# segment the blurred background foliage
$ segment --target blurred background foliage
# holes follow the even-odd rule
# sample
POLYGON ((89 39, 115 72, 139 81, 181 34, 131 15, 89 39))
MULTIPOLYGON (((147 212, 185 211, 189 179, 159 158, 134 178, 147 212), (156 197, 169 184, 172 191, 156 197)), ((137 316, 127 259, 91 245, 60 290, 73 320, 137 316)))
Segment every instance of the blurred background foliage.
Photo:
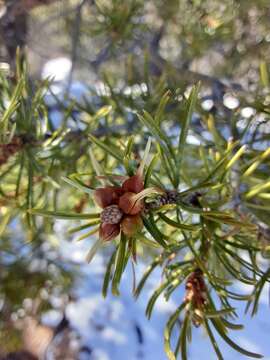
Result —
MULTIPOLYGON (((149 136, 154 137, 151 153, 157 155, 149 172, 149 185, 157 185, 168 190, 188 191, 177 200, 186 225, 201 224, 199 237, 196 229, 190 239, 191 247, 202 259, 195 258, 197 266, 206 254, 213 260, 209 262, 210 284, 215 290, 219 287, 218 278, 235 279, 254 284, 254 293, 247 299, 255 312, 261 289, 268 280, 268 260, 262 270, 256 261, 259 254, 268 259, 270 235, 269 154, 270 131, 269 122, 270 101, 268 72, 270 57, 269 0, 222 1, 178 0, 165 1, 115 0, 26 0, 18 1, 0 1, 0 115, 0 212, 1 216, 0 229, 0 297, 1 319, 0 351, 4 354, 25 348, 38 357, 43 353, 45 345, 35 352, 24 334, 28 328, 45 330, 49 343, 57 332, 66 329, 65 306, 73 296, 73 288, 80 266, 64 259, 59 246, 63 237, 70 242, 73 238, 72 226, 83 225, 77 221, 88 219, 88 213, 95 212, 91 193, 101 183, 96 179, 97 166, 93 156, 107 173, 132 174, 140 162, 149 136), (57 306, 63 314, 59 327, 52 329, 39 323, 42 313, 57 306), (27 209, 45 209, 70 221, 60 228, 54 216, 36 217, 27 209), (249 253, 249 262, 234 254, 228 262, 229 252, 237 248, 249 253), (207 208, 220 213, 205 218, 196 207, 207 208), (208 250, 209 231, 216 239, 215 245, 208 250), (199 95, 195 95, 191 87, 200 82, 199 95), (178 152, 177 145, 179 132, 184 133, 178 152), (217 267, 223 250, 224 268, 217 267), (206 239, 199 252, 197 242, 206 239), (225 210, 231 213, 227 219, 224 214, 225 210), (219 239, 229 241, 225 246, 219 239), (152 122, 161 124, 156 128, 152 122)), ((176 270, 181 268, 183 280, 195 269, 188 251, 186 231, 179 230, 179 211, 176 218, 169 211, 152 217, 158 228, 139 235, 138 253, 147 260, 161 253, 151 242, 156 237, 172 241, 159 260, 154 260, 153 267, 166 264, 167 297, 180 283, 170 286, 176 270), (174 255, 186 256, 183 264, 169 263, 174 255)), ((91 238, 92 227, 81 235, 81 240, 91 238)), ((150 317, 155 298, 146 310, 150 317)), ((221 302, 227 306, 225 297, 221 294, 221 302)), ((139 295, 141 282, 135 294, 139 295)), ((108 251, 106 259, 112 254, 108 251)))

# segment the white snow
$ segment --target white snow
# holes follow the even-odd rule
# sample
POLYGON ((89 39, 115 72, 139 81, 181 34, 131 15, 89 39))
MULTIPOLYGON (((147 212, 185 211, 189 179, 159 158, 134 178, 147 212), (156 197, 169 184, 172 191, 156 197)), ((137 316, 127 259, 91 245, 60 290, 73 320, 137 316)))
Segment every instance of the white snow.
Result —
MULTIPOLYGON (((150 278, 137 301, 132 297, 132 272, 131 265, 128 265, 122 279, 120 290, 121 294, 118 298, 109 293, 105 300, 102 296, 101 291, 105 266, 108 260, 106 254, 113 249, 109 247, 100 251, 89 266, 84 260, 87 252, 94 239, 77 242, 60 239, 60 247, 63 257, 76 262, 80 268, 82 276, 75 286, 77 300, 70 302, 66 310, 66 314, 74 329, 78 331, 83 344, 88 346, 92 350, 91 359, 102 360, 124 360, 128 359, 161 360, 166 360, 163 345, 163 330, 169 316, 183 299, 184 293, 184 285, 176 290, 171 299, 167 303, 161 295, 156 304, 151 319, 147 319, 145 315, 145 308, 153 291, 161 282, 162 271, 158 267, 150 278)), ((244 315, 245 304, 241 302, 231 304, 238 307, 240 316, 237 322, 246 325, 244 330, 231 332, 230 337, 246 349, 264 354, 264 360, 270 360, 269 332, 270 328, 270 310, 268 306, 268 288, 264 289, 260 310, 257 317, 251 319, 250 315, 244 315)), ((201 358, 212 360, 216 359, 208 338, 202 329, 193 329, 193 337, 192 342, 188 347, 189 360, 197 360, 201 358)), ((246 359, 246 357, 234 351, 217 335, 217 340, 226 360, 246 359)), ((147 265, 140 260, 135 270, 139 279, 147 265)), ((237 290, 248 293, 250 288, 236 283, 237 290)), ((58 314, 53 313, 48 315, 53 320, 58 314)), ((176 330, 173 337, 177 338, 178 333, 176 330)))
POLYGON ((72 63, 70 59, 65 57, 60 57, 58 58, 52 59, 45 63, 42 70, 42 74, 41 75, 43 79, 50 78, 57 82, 64 81, 68 76, 72 67, 72 63))

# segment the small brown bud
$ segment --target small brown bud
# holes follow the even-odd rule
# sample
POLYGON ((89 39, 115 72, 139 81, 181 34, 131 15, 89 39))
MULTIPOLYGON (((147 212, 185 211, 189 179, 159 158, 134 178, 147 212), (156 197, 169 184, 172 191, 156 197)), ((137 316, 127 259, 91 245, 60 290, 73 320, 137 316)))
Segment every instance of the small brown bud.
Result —
POLYGON ((117 224, 111 224, 103 223, 100 225, 99 232, 99 237, 104 241, 108 241, 112 240, 116 237, 117 237, 120 232, 120 226, 117 224))
POLYGON ((142 177, 139 175, 134 175, 126 180, 122 185, 122 189, 126 192, 130 192, 137 193, 141 192, 144 188, 144 185, 142 177))
POLYGON ((137 198, 135 194, 131 192, 127 192, 119 198, 119 206, 122 211, 126 214, 133 215, 135 215, 139 213, 143 210, 144 206, 144 204, 143 200, 137 198))
POLYGON ((186 292, 184 300, 186 304, 186 310, 190 309, 191 306, 193 310, 193 315, 192 320, 193 324, 197 327, 202 323, 203 313, 204 309, 207 304, 207 290, 202 271, 200 269, 196 269, 195 271, 190 274, 187 280, 186 285, 186 292))
POLYGON ((126 236, 131 236, 135 234, 142 229, 143 225, 143 223, 141 217, 138 215, 131 216, 129 215, 124 218, 121 223, 121 229, 126 236))
POLYGON ((109 186, 110 187, 100 188, 96 189, 93 196, 96 203, 96 204, 102 208, 106 208, 108 206, 115 204, 117 204, 118 201, 120 196, 122 195, 123 191, 122 189, 117 187, 109 186))

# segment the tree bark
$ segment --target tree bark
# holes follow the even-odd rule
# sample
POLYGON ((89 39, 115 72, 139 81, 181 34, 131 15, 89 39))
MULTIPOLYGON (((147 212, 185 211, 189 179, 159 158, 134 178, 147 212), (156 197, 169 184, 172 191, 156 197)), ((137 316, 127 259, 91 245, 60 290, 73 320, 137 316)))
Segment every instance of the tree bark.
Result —
POLYGON ((48 5, 52 3, 58 1, 56 0, 7 0, 1 9, 0 14, 0 36, 5 47, 7 51, 8 59, 7 59, 11 67, 11 71, 15 69, 16 58, 16 54, 17 48, 20 48, 21 56, 24 57, 25 48, 27 41, 27 34, 28 26, 27 28, 28 12, 37 7, 43 5, 48 5))

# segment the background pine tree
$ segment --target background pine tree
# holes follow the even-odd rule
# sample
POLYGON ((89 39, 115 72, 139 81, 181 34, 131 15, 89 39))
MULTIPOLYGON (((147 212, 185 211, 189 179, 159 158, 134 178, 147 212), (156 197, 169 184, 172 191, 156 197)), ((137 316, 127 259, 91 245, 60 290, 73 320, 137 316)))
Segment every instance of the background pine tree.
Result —
MULTIPOLYGON (((64 236, 68 239, 75 233, 81 241, 91 240, 92 245, 85 257, 90 262, 97 252, 105 252, 107 265, 101 290, 104 296, 109 292, 121 296, 119 286, 127 265, 132 262, 136 275, 136 262, 146 261, 148 266, 144 275, 134 286, 134 298, 139 297, 151 273, 158 268, 162 267, 163 279, 146 304, 146 316, 150 318, 158 298, 163 295, 167 300, 180 289, 185 289, 185 293, 175 312, 169 317, 164 333, 165 352, 169 359, 188 358, 188 344, 192 338, 192 327, 203 327, 218 359, 223 359, 215 338, 220 338, 241 354, 256 358, 261 356, 241 347, 231 339, 231 331, 243 328, 237 323, 237 301, 245 301, 249 312, 256 314, 263 289, 269 282, 270 201, 269 162, 270 149, 269 104, 269 4, 266 0, 250 1, 161 1, 120 0, 80 1, 1 1, 0 90, 0 272, 1 320, 0 349, 4 354, 24 349, 36 356, 42 356, 26 345, 24 334, 29 330, 42 333, 49 343, 59 332, 59 327, 51 329, 37 325, 37 319, 52 305, 50 297, 57 288, 63 297, 63 315, 76 273, 73 264, 68 264, 55 253, 58 219, 68 220, 64 236), (47 60, 60 56, 66 60, 67 71, 60 66, 52 79, 47 60), (240 283, 251 286, 250 294, 242 293, 233 286, 240 283), (177 331, 177 339, 170 336, 177 331)), ((60 328, 68 333, 69 325, 64 315, 60 328)))

